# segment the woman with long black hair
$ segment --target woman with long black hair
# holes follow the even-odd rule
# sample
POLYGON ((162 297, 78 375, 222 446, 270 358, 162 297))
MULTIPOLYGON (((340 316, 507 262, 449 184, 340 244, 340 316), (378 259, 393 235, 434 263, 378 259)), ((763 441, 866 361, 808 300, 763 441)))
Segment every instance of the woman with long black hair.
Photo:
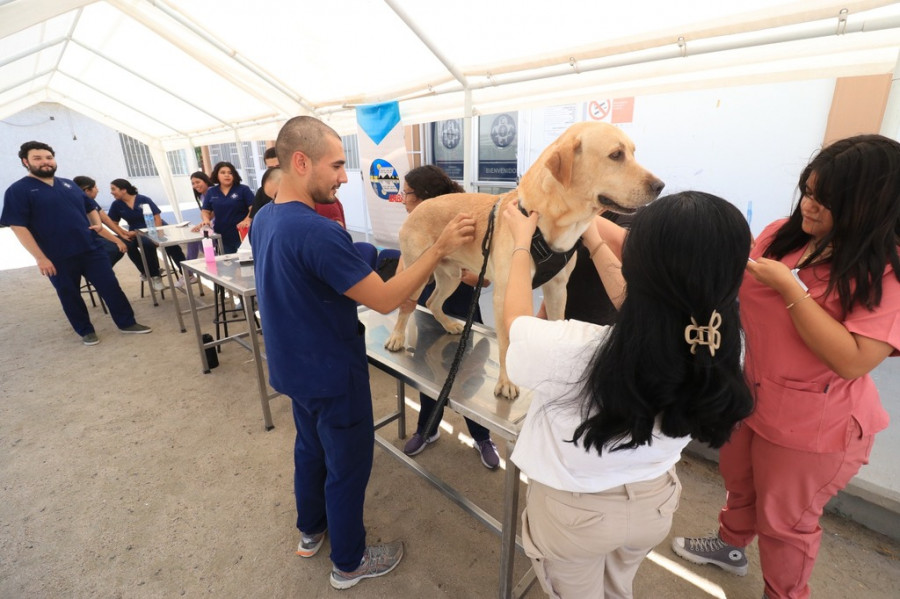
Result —
POLYGON ((900 232, 900 142, 878 135, 861 135, 837 141, 816 155, 799 177, 800 200, 790 217, 770 224, 755 242, 740 295, 742 321, 747 334, 746 374, 756 393, 756 409, 721 450, 719 467, 728 493, 717 533, 707 537, 676 537, 672 550, 693 563, 712 564, 740 576, 748 571, 745 547, 757 536, 767 599, 804 599, 812 593, 808 584, 823 534, 819 522, 828 501, 849 483, 869 457, 876 433, 887 427, 888 417, 869 372, 900 347, 900 258, 897 251, 900 232))
POLYGON ((543 588, 552 598, 631 597, 633 577, 645 555, 668 535, 681 490, 674 466, 692 437, 718 448, 727 441, 735 425, 752 411, 752 398, 741 371, 741 327, 736 300, 751 244, 750 229, 739 210, 721 198, 700 192, 684 192, 659 199, 638 212, 622 251, 621 265, 610 244, 600 235, 601 223, 590 226, 582 238, 612 300, 621 306, 614 326, 604 326, 571 320, 552 322, 533 317, 531 285, 532 261, 528 248, 540 215, 525 216, 513 205, 504 212, 515 239, 503 314, 510 340, 506 366, 512 381, 533 391, 532 401, 511 458, 529 478, 527 504, 523 517, 522 540, 543 588))

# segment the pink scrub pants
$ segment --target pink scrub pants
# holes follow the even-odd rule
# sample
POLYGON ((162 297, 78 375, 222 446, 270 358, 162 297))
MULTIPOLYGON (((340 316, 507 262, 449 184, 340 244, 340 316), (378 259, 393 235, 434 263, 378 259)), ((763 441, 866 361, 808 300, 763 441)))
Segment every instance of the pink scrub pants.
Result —
POLYGON ((740 425, 720 451, 719 466, 727 492, 726 505, 719 514, 720 538, 731 545, 745 548, 757 535, 766 596, 770 599, 805 599, 811 595, 808 583, 820 545, 822 532, 819 522, 827 502, 842 489, 868 460, 875 435, 863 436, 858 423, 851 419, 847 432, 846 448, 843 452, 819 453, 789 449, 767 441, 745 424, 740 425))

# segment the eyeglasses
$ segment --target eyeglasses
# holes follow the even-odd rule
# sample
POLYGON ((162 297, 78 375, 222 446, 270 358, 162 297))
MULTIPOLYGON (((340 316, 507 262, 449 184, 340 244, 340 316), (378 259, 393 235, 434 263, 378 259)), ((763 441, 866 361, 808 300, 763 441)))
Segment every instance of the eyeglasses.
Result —
POLYGON ((399 194, 401 198, 405 200, 410 195, 414 196, 416 195, 414 191, 412 191, 400 190, 399 194))

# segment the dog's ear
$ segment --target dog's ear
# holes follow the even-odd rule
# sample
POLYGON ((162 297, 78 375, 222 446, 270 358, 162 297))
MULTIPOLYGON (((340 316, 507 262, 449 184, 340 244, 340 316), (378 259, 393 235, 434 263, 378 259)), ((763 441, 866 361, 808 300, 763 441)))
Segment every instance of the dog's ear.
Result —
POLYGON ((547 166, 554 178, 558 181, 565 187, 569 187, 571 182, 576 154, 581 151, 581 141, 579 136, 574 138, 560 142, 556 150, 550 157, 547 166))

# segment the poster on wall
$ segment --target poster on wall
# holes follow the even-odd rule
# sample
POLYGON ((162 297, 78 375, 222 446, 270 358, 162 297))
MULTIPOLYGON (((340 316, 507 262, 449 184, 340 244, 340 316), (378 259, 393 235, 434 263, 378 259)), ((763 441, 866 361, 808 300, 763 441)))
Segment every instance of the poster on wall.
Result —
POLYGON ((375 242, 396 247, 399 243, 398 232, 407 215, 400 196, 402 181, 409 169, 407 152, 400 123, 399 103, 395 102, 357 106, 357 119, 360 167, 365 180, 364 189, 367 208, 375 242))
POLYGON ((515 182, 517 178, 517 156, 518 116, 516 112, 493 115, 479 117, 479 150, 478 181, 508 181, 515 182))
POLYGON ((464 177, 464 130, 463 119, 451 119, 432 123, 432 149, 434 160, 434 164, 446 172, 451 179, 462 181, 464 177))

